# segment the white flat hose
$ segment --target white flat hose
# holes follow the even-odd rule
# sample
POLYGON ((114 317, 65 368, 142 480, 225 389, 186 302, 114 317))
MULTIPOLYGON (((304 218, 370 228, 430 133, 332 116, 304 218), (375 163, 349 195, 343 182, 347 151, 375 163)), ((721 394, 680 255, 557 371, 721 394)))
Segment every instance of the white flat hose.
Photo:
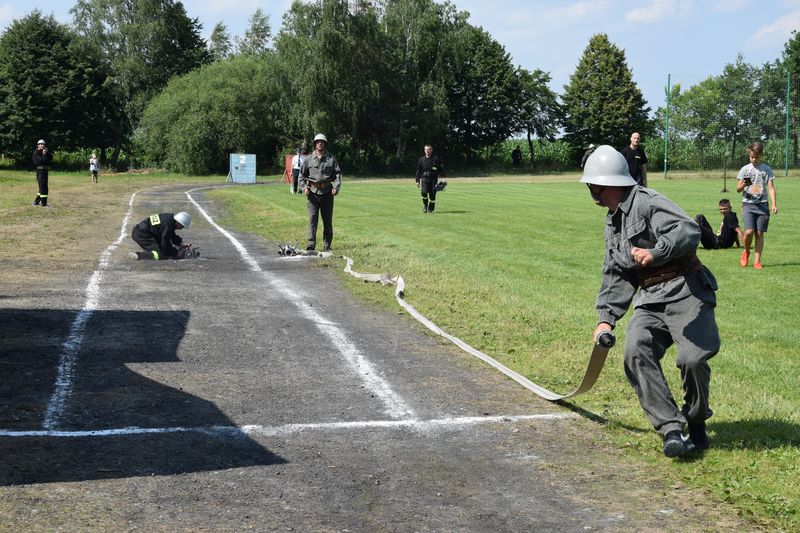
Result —
POLYGON ((404 300, 405 283, 401 275, 392 277, 388 274, 371 274, 359 273, 352 270, 353 260, 345 255, 346 265, 344 271, 359 279, 372 282, 378 282, 384 285, 395 283, 395 296, 398 304, 414 318, 421 323, 431 331, 445 338, 466 352, 482 360, 540 397, 551 401, 555 401, 576 396, 590 390, 596 381, 603 367, 610 348, 595 342, 592 353, 581 383, 576 389, 566 395, 559 395, 531 381, 527 378, 505 366, 488 355, 476 349, 458 338, 451 335, 444 331, 404 300))

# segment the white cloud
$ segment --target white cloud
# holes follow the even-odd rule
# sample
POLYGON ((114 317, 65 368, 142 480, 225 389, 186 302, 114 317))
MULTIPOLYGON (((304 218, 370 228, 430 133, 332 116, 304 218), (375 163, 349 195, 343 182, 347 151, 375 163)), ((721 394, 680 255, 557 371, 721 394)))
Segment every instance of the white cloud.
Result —
POLYGON ((748 41, 751 44, 758 46, 775 46, 782 47, 785 42, 791 38, 792 31, 796 30, 800 30, 800 10, 796 10, 777 19, 772 23, 762 27, 756 31, 748 41))
POLYGON ((5 27, 10 23, 16 18, 18 18, 18 14, 17 11, 13 5, 9 3, 0 4, 0 26, 5 27))
POLYGON ((669 17, 676 14, 677 9, 674 0, 653 0, 649 5, 630 11, 625 14, 625 20, 632 22, 637 22, 652 23, 669 17))

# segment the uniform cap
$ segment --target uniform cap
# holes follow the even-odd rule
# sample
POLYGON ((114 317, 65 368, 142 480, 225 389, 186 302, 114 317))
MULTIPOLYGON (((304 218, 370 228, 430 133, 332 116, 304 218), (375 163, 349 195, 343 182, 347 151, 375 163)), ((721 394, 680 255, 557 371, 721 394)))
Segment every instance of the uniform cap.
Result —
POLYGON ((41 144, 46 145, 46 142, 42 139, 40 139, 37 143, 37 144, 41 144))
POLYGON ((313 139, 314 145, 317 141, 321 140, 325 142, 327 144, 328 141, 326 136, 324 134, 320 133, 315 136, 314 141, 313 139))

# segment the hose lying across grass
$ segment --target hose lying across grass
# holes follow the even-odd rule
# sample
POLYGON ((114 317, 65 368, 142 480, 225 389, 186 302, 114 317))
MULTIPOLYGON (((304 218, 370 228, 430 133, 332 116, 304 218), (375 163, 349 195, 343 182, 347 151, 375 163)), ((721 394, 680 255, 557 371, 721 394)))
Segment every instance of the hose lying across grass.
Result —
MULTIPOLYGON (((539 396, 550 401, 555 401, 576 396, 590 390, 596 381, 604 365, 608 351, 614 344, 614 337, 609 333, 600 337, 594 347, 582 381, 576 389, 566 395, 560 395, 532 382, 527 378, 505 366, 488 355, 476 349, 458 338, 451 335, 444 331, 426 317, 420 313, 404 299, 405 283, 402 276, 398 275, 393 277, 386 273, 374 274, 356 272, 352 270, 353 260, 346 256, 342 256, 346 263, 344 271, 359 279, 369 282, 377 282, 383 285, 395 284, 395 296, 398 304, 414 318, 421 323, 431 331, 445 338, 466 352, 480 359, 498 370, 518 383, 539 396)), ((332 257, 330 253, 322 252, 320 256, 332 257)))

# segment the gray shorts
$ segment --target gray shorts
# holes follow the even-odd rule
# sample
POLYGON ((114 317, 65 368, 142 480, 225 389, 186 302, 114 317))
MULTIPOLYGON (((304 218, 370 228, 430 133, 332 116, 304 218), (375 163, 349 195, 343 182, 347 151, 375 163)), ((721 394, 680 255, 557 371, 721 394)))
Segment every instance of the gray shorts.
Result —
POLYGON ((745 230, 752 229, 762 232, 767 232, 770 214, 769 213, 769 205, 765 203, 754 204, 750 203, 742 203, 742 215, 744 228, 745 230))

